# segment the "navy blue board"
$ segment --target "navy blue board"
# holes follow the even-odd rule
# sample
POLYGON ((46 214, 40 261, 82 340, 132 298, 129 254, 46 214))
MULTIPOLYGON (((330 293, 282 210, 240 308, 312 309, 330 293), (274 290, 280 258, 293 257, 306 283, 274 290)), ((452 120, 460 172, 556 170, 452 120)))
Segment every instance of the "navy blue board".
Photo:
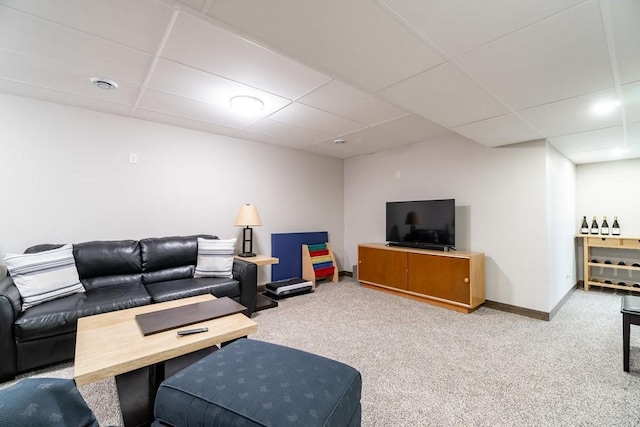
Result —
POLYGON ((272 256, 279 259, 279 264, 272 264, 272 269, 271 280, 274 281, 287 279, 291 278, 302 277, 302 244, 323 244, 328 242, 328 232, 324 231, 322 232, 277 233, 272 233, 271 238, 272 256))

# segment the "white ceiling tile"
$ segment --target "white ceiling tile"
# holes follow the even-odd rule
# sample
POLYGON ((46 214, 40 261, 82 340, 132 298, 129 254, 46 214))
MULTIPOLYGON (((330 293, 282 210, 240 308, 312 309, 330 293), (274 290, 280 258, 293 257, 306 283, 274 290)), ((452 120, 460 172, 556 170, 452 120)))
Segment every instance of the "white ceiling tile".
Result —
POLYGON ((529 1, 493 0, 489 3, 481 1, 457 0, 433 0, 425 1, 403 0, 381 0, 415 28, 451 56, 455 56, 459 54, 482 45, 585 0, 543 0, 529 1))
POLYGON ((282 140, 277 138, 262 134, 247 131, 243 130, 238 132, 234 135, 235 137, 252 141, 264 143, 269 144, 282 144, 283 142, 282 140))
POLYGON ((142 50, 153 55, 157 50, 167 25, 171 17, 173 8, 162 2, 151 0, 116 0, 102 1, 68 0, 45 1, 39 0, 1 0, 0 3, 75 29, 142 50))
POLYGON ((326 135, 336 135, 353 131, 362 128, 362 124, 354 122, 345 118, 331 114, 321 110, 298 103, 292 103, 279 111, 269 116, 270 119, 322 133, 326 135))
POLYGON ((519 118, 513 114, 509 114, 453 128, 454 131, 486 146, 493 147, 534 140, 542 138, 542 136, 519 118))
POLYGON ((313 0, 309 1, 289 0, 217 0, 209 12, 211 16, 245 32, 311 65, 341 77, 362 87, 376 91, 430 68, 442 62, 442 57, 413 35, 410 31, 375 4, 368 0, 313 0))
POLYGON ((206 132, 222 135, 231 136, 237 133, 238 129, 231 128, 215 124, 173 115, 167 114, 141 109, 137 109, 132 116, 133 118, 176 126, 206 132))
POLYGON ((628 125, 627 128, 628 137, 627 141, 630 147, 640 148, 640 122, 636 122, 628 125))
POLYGON ((640 81, 633 83, 621 86, 623 100, 622 102, 625 113, 627 122, 640 122, 640 81))
POLYGON ((614 89, 611 89, 547 104, 524 110, 518 112, 522 117, 547 137, 552 137, 561 135, 622 125, 622 120, 619 107, 615 109, 609 114, 595 114, 592 110, 594 106, 601 102, 618 100, 614 89))
POLYGON ((367 153, 389 148, 396 147, 408 144, 408 141, 400 140, 393 135, 386 132, 376 127, 362 129, 339 137, 347 142, 343 145, 347 146, 347 151, 356 150, 361 153, 367 153))
POLYGON ((257 118, 253 116, 240 115, 227 108, 223 108, 216 105, 152 89, 145 89, 138 105, 139 108, 172 115, 220 125, 233 128, 240 130, 254 122, 257 118))
POLYGON ((332 141, 325 141, 325 142, 309 146, 304 148, 303 150, 309 152, 326 156, 344 159, 361 155, 368 153, 362 153, 356 150, 351 150, 346 145, 337 145, 332 141))
POLYGON ((450 130, 415 114, 411 114, 403 117, 399 118, 376 125, 375 127, 396 138, 402 142, 409 143, 425 141, 437 138, 449 134, 453 134, 450 130))
POLYGON ((6 80, 0 78, 0 92, 8 94, 30 98, 74 107, 116 115, 127 116, 131 113, 131 106, 107 101, 75 94, 42 87, 34 86, 14 81, 6 80))
POLYGON ((145 77, 152 58, 148 55, 136 50, 56 24, 7 8, 0 6, 0 50, 12 52, 63 65, 75 69, 77 73, 85 73, 87 77, 96 76, 108 78, 118 81, 125 81, 136 84, 141 84, 145 77))
POLYGON ((100 89, 92 84, 89 78, 82 74, 77 74, 73 69, 69 69, 59 64, 47 62, 0 50, 0 78, 24 83, 41 88, 49 88, 60 91, 60 96, 65 97, 64 92, 85 96, 108 102, 126 104, 131 106, 135 103, 140 91, 140 86, 122 82, 116 90, 106 90, 100 89))
POLYGON ((402 82, 380 92, 381 95, 406 109, 447 127, 452 127, 507 113, 507 110, 481 87, 472 81, 449 63, 441 65, 402 82))
POLYGON ((624 139, 624 134, 622 126, 618 126, 610 128, 602 129, 551 138, 549 140, 555 147, 566 155, 572 155, 579 152, 617 148, 621 148, 625 146, 624 139))
POLYGON ((459 59, 471 73, 515 110, 522 109, 613 87, 613 80, 599 8, 597 2, 589 1, 511 34, 466 54, 459 59))
POLYGON ((207 2, 207 0, 176 0, 180 3, 192 8, 193 9, 198 11, 202 11, 207 2))
POLYGON ((635 158, 640 158, 640 148, 625 149, 607 148, 605 149, 598 149, 590 151, 584 151, 570 154, 569 156, 565 154, 574 164, 583 164, 610 161, 614 161, 635 158))
POLYGON ((277 96, 270 93, 192 68, 167 60, 159 59, 148 83, 149 87, 166 92, 192 98, 213 104, 225 109, 229 109, 231 97, 242 95, 257 97, 264 103, 263 111, 259 116, 265 116, 281 108, 291 102, 287 99, 277 96))
POLYGON ((275 145, 292 148, 303 148, 309 145, 298 140, 287 140, 249 131, 243 130, 235 135, 235 137, 251 141, 275 145))
POLYGON ((275 138, 297 144, 301 146, 312 144, 327 138, 327 135, 326 135, 285 123, 268 119, 263 119, 246 128, 247 131, 266 135, 275 138))
POLYGON ((310 68, 239 37, 212 24, 185 13, 180 13, 162 53, 163 57, 248 85, 288 98, 294 99, 330 80, 330 78, 310 68))
POLYGON ((623 84, 640 80, 640 27, 639 23, 640 15, 640 2, 637 0, 611 0, 604 3, 610 9, 611 23, 613 31, 615 43, 615 53, 619 71, 620 79, 623 84))
POLYGON ((369 94, 337 81, 333 80, 303 97, 297 102, 310 106, 341 116, 362 124, 371 125, 392 119, 400 116, 407 115, 405 111, 393 105, 379 99, 369 94))

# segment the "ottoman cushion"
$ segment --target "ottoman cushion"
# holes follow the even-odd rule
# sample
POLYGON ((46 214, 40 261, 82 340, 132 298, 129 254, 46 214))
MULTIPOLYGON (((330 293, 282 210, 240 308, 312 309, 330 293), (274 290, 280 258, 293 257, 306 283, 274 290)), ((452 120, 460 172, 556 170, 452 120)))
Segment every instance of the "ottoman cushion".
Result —
POLYGON ((313 354, 282 346, 254 340, 240 339, 226 346, 164 381, 158 390, 154 411, 156 425, 249 426, 359 426, 361 419, 360 397, 362 384, 360 373, 355 369, 342 363, 313 354))
POLYGON ((79 427, 86 426, 97 427, 98 424, 94 415, 77 389, 74 381, 69 379, 41 378, 26 378, 6 389, 0 391, 0 420, 0 424, 16 426, 75 426, 79 427))

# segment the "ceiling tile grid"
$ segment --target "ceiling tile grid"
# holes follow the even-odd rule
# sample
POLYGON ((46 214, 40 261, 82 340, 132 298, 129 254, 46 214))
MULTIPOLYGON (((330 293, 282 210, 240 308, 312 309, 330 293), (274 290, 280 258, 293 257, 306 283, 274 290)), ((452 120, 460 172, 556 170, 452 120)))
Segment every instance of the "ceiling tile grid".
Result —
POLYGON ((453 131, 490 148, 544 137, 575 163, 638 157, 640 110, 640 2, 636 0, 541 0, 533 2, 491 1, 491 5, 471 0, 355 0, 347 2, 339 0, 153 0, 94 2, 79 0, 0 0, 0 92, 297 149, 340 158, 346 158, 442 137, 453 131), (265 103, 261 113, 240 116, 229 108, 230 97, 250 94, 265 103), (120 85, 116 91, 103 91, 91 85, 90 77, 113 79, 120 85), (600 108, 600 115, 593 115, 598 106, 609 105, 609 112, 600 108), (334 144, 334 139, 346 139, 345 145, 334 144))

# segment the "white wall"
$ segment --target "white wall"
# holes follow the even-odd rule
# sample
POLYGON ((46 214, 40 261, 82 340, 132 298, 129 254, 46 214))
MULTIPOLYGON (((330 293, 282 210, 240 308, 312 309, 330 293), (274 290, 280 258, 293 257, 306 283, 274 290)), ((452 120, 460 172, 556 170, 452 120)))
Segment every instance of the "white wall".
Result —
MULTIPOLYGON (((577 188, 576 195, 576 201, 577 205, 576 212, 579 219, 586 215, 590 225, 593 216, 597 216, 599 225, 606 214, 610 227, 613 222, 613 217, 617 215, 621 228, 621 235, 640 238, 640 159, 626 160, 578 165, 576 169, 577 188)), ((577 234, 579 230, 579 223, 576 219, 575 229, 577 234)))
POLYGON ((486 257, 486 298, 490 300, 546 312, 551 309, 547 282, 549 278, 547 262, 547 202, 546 171, 547 149, 544 140, 498 148, 487 148, 460 136, 451 136, 435 141, 416 144, 399 149, 345 160, 345 248, 347 265, 357 264, 357 243, 385 242, 385 201, 449 198, 456 198, 456 245, 457 249, 484 252, 486 257), (396 170, 401 172, 401 179, 395 179, 396 170))
POLYGON ((576 166, 551 145, 547 143, 547 177, 546 181, 547 189, 547 254, 549 298, 549 306, 552 310, 575 284, 576 280, 575 248, 574 239, 576 227, 575 201, 576 185, 576 166))
MULTIPOLYGON (((254 203, 258 208, 264 226, 254 228, 254 252, 271 254, 270 236, 272 232, 328 231, 341 267, 344 232, 343 161, 304 152, 169 126, 0 94, 0 181, 3 190, 0 211, 0 258, 7 253, 20 253, 33 244, 75 242, 105 239, 124 239, 199 233, 218 234, 221 238, 242 237, 240 229, 233 226, 239 207, 245 203, 254 203), (138 164, 129 164, 129 152, 138 153, 138 164)), ((264 282, 270 278, 270 267, 261 267, 259 281, 264 282)))

